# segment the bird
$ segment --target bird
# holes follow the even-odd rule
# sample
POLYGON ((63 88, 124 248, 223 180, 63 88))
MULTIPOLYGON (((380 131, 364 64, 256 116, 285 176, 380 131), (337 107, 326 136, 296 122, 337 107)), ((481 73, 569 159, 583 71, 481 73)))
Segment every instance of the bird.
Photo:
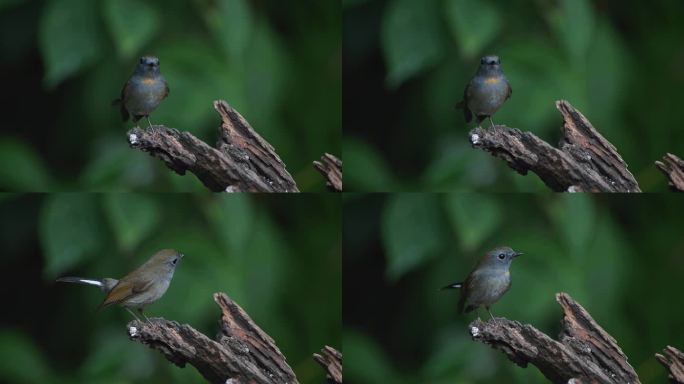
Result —
POLYGON ((184 255, 174 249, 162 249, 154 254, 147 262, 120 279, 106 278, 87 278, 67 276, 58 278, 56 282, 76 283, 97 286, 106 294, 104 301, 99 305, 98 310, 114 304, 119 304, 132 314, 136 319, 141 320, 131 309, 136 310, 149 321, 143 312, 145 306, 154 302, 161 298, 168 288, 176 267, 184 255))
POLYGON ((481 58, 479 69, 467 85, 464 92, 464 99, 455 105, 457 109, 463 109, 465 121, 469 123, 474 115, 477 121, 478 127, 485 118, 488 118, 492 127, 494 126, 492 116, 504 103, 512 94, 512 89, 501 68, 500 58, 495 55, 489 55, 481 58))
POLYGON ((149 116, 159 105, 163 99, 168 96, 170 89, 164 77, 160 71, 159 59, 154 56, 142 56, 139 61, 135 70, 122 89, 120 98, 113 101, 111 105, 119 105, 122 119, 125 123, 132 114, 132 121, 136 124, 142 117, 146 118, 150 127, 152 126, 149 116))
POLYGON ((490 310, 491 305, 497 301, 508 291, 511 286, 511 278, 509 268, 513 259, 523 254, 514 250, 507 246, 494 248, 481 257, 477 264, 464 281, 447 285, 441 289, 449 289, 460 288, 461 292, 460 299, 458 303, 458 313, 468 313, 483 305, 493 320, 495 319, 490 310))

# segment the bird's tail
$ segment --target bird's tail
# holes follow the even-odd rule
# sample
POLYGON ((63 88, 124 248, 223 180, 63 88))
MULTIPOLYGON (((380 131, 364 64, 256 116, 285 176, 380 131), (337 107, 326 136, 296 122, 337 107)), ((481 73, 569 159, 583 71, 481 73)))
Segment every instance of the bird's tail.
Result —
POLYGON ((120 106, 120 112, 122 119, 125 123, 129 118, 129 114, 123 103, 122 99, 116 99, 112 101, 111 105, 114 106, 120 106))
POLYGON ((76 283, 88 285, 92 285, 100 287, 103 287, 104 285, 103 281, 100 279, 96 279, 77 277, 65 276, 67 277, 61 277, 55 280, 58 282, 76 283))
POLYGON ((118 282, 118 280, 109 278, 99 279, 88 278, 65 276, 67 277, 61 277, 55 280, 58 282, 74 283, 87 285, 91 285, 99 287, 103 292, 107 292, 111 290, 118 282))
POLYGON ((449 285, 443 287, 439 290, 453 289, 462 288, 462 283, 460 282, 456 282, 458 283, 453 283, 449 285))

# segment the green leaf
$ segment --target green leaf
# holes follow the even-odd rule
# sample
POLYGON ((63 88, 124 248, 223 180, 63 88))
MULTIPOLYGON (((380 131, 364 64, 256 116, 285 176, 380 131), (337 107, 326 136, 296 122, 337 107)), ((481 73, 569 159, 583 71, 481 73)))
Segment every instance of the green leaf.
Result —
POLYGON ((577 61, 582 60, 586 55, 587 50, 593 38, 595 23, 595 18, 591 6, 587 0, 560 0, 560 12, 552 19, 552 23, 561 41, 571 58, 577 61))
POLYGON ((52 183, 51 177, 35 150, 23 142, 13 138, 5 137, 0 138, 0 163, 5 164, 11 164, 11 167, 0 167, 0 188, 13 191, 31 191, 36 192, 49 190, 52 183))
POLYGON ((227 195, 223 194, 218 196, 208 204, 205 211, 210 219, 214 222, 218 237, 224 244, 227 251, 238 257, 245 254, 245 248, 251 238, 253 238, 253 227, 255 211, 251 203, 251 199, 248 195, 238 194, 233 194, 227 195))
POLYGON ((216 38, 220 43, 227 56, 232 60, 241 60, 245 49, 253 32, 253 20, 250 7, 245 0, 221 0, 216 3, 216 8, 211 9, 208 15, 208 22, 216 38))
POLYGON ((491 235, 498 226, 501 220, 501 210, 497 203, 489 196, 477 194, 449 194, 446 198, 446 207, 450 218, 458 233, 458 236, 465 250, 476 250, 488 236, 491 235))
POLYGON ((45 82, 47 86, 54 87, 67 77, 74 74, 97 59, 101 52, 102 33, 100 27, 96 8, 97 2, 89 0, 49 0, 46 5, 41 16, 39 28, 39 44, 46 70, 45 82))
POLYGON ((575 257, 580 257, 586 253, 589 243, 595 232, 596 210, 590 196, 586 194, 566 194, 559 197, 550 208, 550 213, 556 227, 565 242, 570 254, 575 257))
POLYGON ((343 0, 342 3, 343 8, 350 8, 359 5, 364 4, 369 2, 369 0, 343 0))
POLYGON ((104 15, 110 32, 113 36, 116 45, 120 55, 125 58, 130 58, 147 43, 156 34, 159 29, 160 22, 158 11, 147 2, 136 0, 106 0, 104 4, 104 15))
POLYGON ((160 214, 159 208, 155 200, 145 195, 125 193, 112 193, 104 195, 103 201, 106 215, 111 226, 120 248, 126 251, 130 250, 137 246, 145 237, 149 235, 159 222, 160 214))
POLYGON ((386 7, 381 26, 381 43, 386 64, 388 68, 387 83, 392 87, 396 87, 406 80, 436 63, 440 57, 443 50, 443 41, 438 27, 439 17, 434 1, 394 0, 386 7))
POLYGON ((344 351, 348 368, 345 372, 346 377, 345 381, 357 383, 401 383, 401 377, 392 366, 391 361, 385 354, 382 348, 374 340, 362 333, 350 330, 346 330, 343 337, 344 343, 344 351))
POLYGON ((481 52, 487 44, 493 40, 501 29, 502 23, 501 16, 495 7, 487 1, 477 0, 451 0, 443 3, 445 7, 445 13, 448 24, 454 37, 458 43, 462 52, 465 57, 472 58, 481 52))
POLYGON ((623 101, 629 95, 623 90, 630 71, 631 59, 618 34, 608 22, 601 22, 596 26, 596 30, 586 57, 587 67, 591 68, 586 77, 587 108, 585 114, 590 117, 593 125, 601 128, 601 133, 623 152, 627 146, 637 145, 631 137, 622 135, 621 112, 623 101))
POLYGON ((393 179, 388 167, 376 150, 363 141, 346 136, 343 147, 344 149, 344 166, 347 170, 344 176, 345 190, 356 191, 388 191, 392 189, 393 183, 393 179))
POLYGON ((47 196, 41 211, 39 230, 39 236, 46 259, 45 275, 52 277, 57 275, 88 257, 92 257, 101 248, 103 237, 98 209, 95 200, 95 195, 89 194, 54 194, 47 196))
POLYGON ((390 279, 397 279, 422 263, 435 256, 442 243, 442 236, 439 207, 432 195, 418 194, 398 194, 389 199, 382 215, 382 238, 388 261, 387 274, 390 279))
POLYGON ((14 331, 3 329, 0 333, 0 368, 0 377, 2 377, 4 382, 19 383, 39 383, 52 382, 53 378, 50 368, 38 349, 37 349, 33 340, 19 331, 14 331))
POLYGON ((4 10, 7 8, 9 8, 18 4, 21 4, 26 2, 26 0, 0 0, 0 11, 4 10))
POLYGON ((260 21, 255 27, 253 39, 250 44, 250 49, 245 52, 245 63, 246 73, 244 79, 244 86, 247 102, 247 110, 244 116, 248 116, 251 125, 266 137, 272 136, 273 132, 268 131, 273 128, 264 121, 275 111, 277 106, 281 104, 281 99, 284 95, 283 90, 287 76, 287 66, 290 64, 288 54, 279 35, 274 32, 269 24, 260 21))

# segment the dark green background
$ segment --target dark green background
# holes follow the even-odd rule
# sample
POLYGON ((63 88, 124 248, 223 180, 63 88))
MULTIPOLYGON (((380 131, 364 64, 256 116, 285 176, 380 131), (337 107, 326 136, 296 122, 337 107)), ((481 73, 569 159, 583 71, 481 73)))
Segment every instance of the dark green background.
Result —
MULTIPOLYGON (((468 194, 402 194, 389 195, 347 195, 344 202, 343 249, 345 379, 355 383, 548 383, 535 367, 519 368, 501 353, 471 339, 467 325, 477 317, 476 313, 461 315, 456 310, 459 291, 438 291, 443 286, 465 278, 481 254, 498 245, 508 245, 524 253, 511 265, 512 289, 491 308, 494 315, 531 324, 554 338, 559 332, 562 313, 555 300, 555 292, 567 292, 589 311, 596 321, 615 338, 644 383, 666 383, 665 370, 653 357, 667 345, 684 348, 684 308, 681 295, 681 284, 684 273, 684 200, 679 195, 597 196, 586 195, 468 194)), ((489 318, 485 311, 480 310, 482 319, 489 318)))
POLYGON ((324 383, 323 370, 311 357, 326 344, 341 349, 341 199, 336 195, 260 196, 231 195, 197 196, 178 194, 88 194, 16 195, 0 194, 0 242, 3 246, 0 269, 5 272, 0 291, 3 313, 0 331, 0 377, 7 383, 134 383, 205 382, 191 365, 181 369, 165 360, 161 354, 127 338, 126 325, 133 318, 125 309, 115 306, 95 312, 105 296, 96 287, 55 283, 55 277, 67 275, 119 278, 144 262, 160 248, 176 248, 185 254, 164 297, 146 308, 147 317, 158 316, 188 324, 210 337, 215 336, 220 312, 212 297, 213 292, 225 292, 239 304, 265 332, 273 338, 302 383, 324 383))
POLYGON ((300 0, 292 2, 268 0, 1 0, 0 5, 0 82, 2 86, 2 129, 0 133, 0 163, 13 165, 0 169, 0 191, 184 191, 205 189, 193 175, 179 176, 145 153, 129 149, 125 133, 134 124, 121 122, 118 110, 111 105, 143 53, 160 57, 161 69, 170 86, 170 95, 151 116, 151 122, 187 131, 214 145, 220 120, 211 103, 217 99, 224 99, 241 113, 259 134, 272 144, 302 191, 324 191, 324 181, 311 164, 325 152, 341 155, 341 7, 338 1, 300 0))
POLYGON ((558 143, 562 120, 553 102, 564 98, 583 113, 607 139, 615 145, 644 191, 665 191, 668 183, 653 164, 669 151, 684 157, 684 132, 679 111, 684 103, 684 51, 682 44, 684 33, 684 2, 677 0, 642 1, 588 0, 344 0, 343 4, 344 150, 346 191, 549 191, 536 175, 521 176, 487 153, 470 148, 467 133, 475 124, 465 125, 462 111, 454 110, 454 104, 462 99, 464 88, 477 69, 481 55, 493 53, 500 55, 503 68, 513 88, 513 96, 493 117, 496 123, 531 131, 553 145, 558 143))

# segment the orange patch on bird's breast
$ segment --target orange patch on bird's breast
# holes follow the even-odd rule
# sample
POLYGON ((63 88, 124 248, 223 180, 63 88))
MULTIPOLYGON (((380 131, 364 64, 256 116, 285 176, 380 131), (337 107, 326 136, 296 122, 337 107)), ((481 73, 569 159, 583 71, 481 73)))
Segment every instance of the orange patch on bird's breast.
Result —
POLYGON ((145 84, 153 84, 157 81, 155 79, 147 78, 142 81, 145 84))
POLYGON ((495 77, 490 77, 492 78, 487 78, 485 81, 486 84, 495 84, 499 82, 500 80, 499 78, 495 77))

